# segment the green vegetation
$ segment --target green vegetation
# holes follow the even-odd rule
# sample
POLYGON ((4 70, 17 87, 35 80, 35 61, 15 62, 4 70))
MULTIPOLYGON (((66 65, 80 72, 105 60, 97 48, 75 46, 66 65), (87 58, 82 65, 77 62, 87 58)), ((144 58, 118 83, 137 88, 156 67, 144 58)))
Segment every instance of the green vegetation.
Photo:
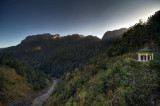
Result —
POLYGON ((154 59, 150 61, 150 67, 154 69, 160 69, 160 54, 159 53, 155 53, 154 58, 154 59))
POLYGON ((152 17, 149 17, 147 22, 143 22, 141 21, 132 27, 128 29, 128 31, 123 34, 120 39, 117 40, 110 48, 109 50, 108 48, 108 56, 113 56, 122 55, 128 52, 133 52, 139 49, 139 47, 143 47, 146 43, 155 42, 159 45, 159 40, 160 30, 159 26, 160 28, 160 11, 156 12, 152 17))
POLYGON ((27 81, 27 79, 19 75, 18 76, 15 70, 8 67, 4 67, 0 66, 0 101, 4 103, 5 103, 11 100, 16 98, 21 99, 19 98, 24 98, 27 96, 24 94, 31 91, 31 86, 27 81))
POLYGON ((153 15, 154 16, 149 17, 147 22, 142 22, 141 19, 138 23, 131 27, 126 31, 126 29, 122 29, 115 31, 110 32, 106 32, 103 40, 91 35, 86 37, 82 35, 76 34, 60 37, 60 35, 43 34, 41 35, 29 36, 18 45, 17 46, 4 49, 1 50, 1 55, 5 52, 12 52, 14 56, 22 61, 22 63, 8 55, 3 55, 0 59, 0 98, 2 102, 6 102, 11 99, 25 96, 25 91, 29 91, 30 89, 39 90, 45 88, 46 84, 45 79, 45 74, 48 74, 54 77, 61 78, 60 82, 56 88, 47 104, 53 106, 65 105, 70 106, 87 105, 95 105, 99 106, 104 105, 116 105, 121 106, 134 105, 144 106, 152 103, 156 104, 160 104, 159 91, 160 93, 160 55, 157 53, 152 61, 148 62, 140 62, 136 61, 137 56, 136 53, 138 50, 146 46, 152 47, 154 51, 158 52, 160 44, 160 10, 153 15), (23 91, 18 89, 25 87, 23 91), (28 65, 35 67, 33 68, 29 67, 28 65), (16 88, 15 92, 12 88, 16 88), (23 63, 24 61, 27 65, 23 63), (111 36, 113 33, 113 37, 111 36))
POLYGON ((152 16, 145 23, 141 21, 137 24, 130 28, 118 39, 114 42, 112 46, 107 49, 106 48, 106 52, 103 51, 88 61, 85 65, 75 69, 75 71, 71 73, 67 73, 66 76, 62 77, 60 82, 50 99, 47 105, 64 105, 68 106, 87 105, 95 105, 99 106, 104 105, 117 105, 124 106, 131 105, 136 106, 134 105, 144 106, 149 104, 154 103, 160 104, 159 99, 158 93, 159 95, 160 82, 159 78, 160 78, 159 70, 160 62, 160 55, 158 54, 154 56, 154 60, 147 62, 139 62, 135 59, 137 58, 136 52, 140 49, 147 45, 151 47, 155 50, 159 49, 152 44, 159 44, 159 38, 160 28, 159 30, 160 22, 160 10, 152 16))
MULTIPOLYGON (((113 30, 107 37, 111 38, 111 35, 113 39, 110 42, 105 40, 102 41, 102 40, 95 36, 89 35, 90 36, 85 36, 77 34, 69 35, 62 37, 61 38, 59 34, 54 35, 48 34, 49 33, 36 35, 26 37, 19 45, 7 48, 1 49, 0 51, 0 55, 3 57, 0 57, 0 65, 3 69, 4 70, 7 68, 12 71, 14 70, 16 72, 15 75, 19 76, 23 79, 25 79, 24 85, 30 89, 32 92, 33 88, 35 90, 40 90, 46 87, 45 76, 49 76, 46 78, 51 79, 52 77, 56 77, 58 78, 70 72, 74 71, 74 69, 79 67, 82 66, 94 56, 97 54, 101 53, 103 51, 115 40, 114 37, 118 38, 120 34, 116 32, 115 34, 113 30), (13 57, 7 54, 3 55, 5 53, 10 53, 14 56, 13 57), (111 34, 114 33, 114 35, 111 34)), ((24 89, 22 93, 19 94, 15 92, 16 97, 12 97, 12 94, 7 94, 7 92, 12 92, 12 89, 5 89, 7 85, 7 87, 11 88, 15 87, 10 83, 9 82, 8 84, 6 79, 5 81, 2 74, 0 77, 1 86, 0 84, 0 100, 4 102, 8 102, 8 101, 13 99, 16 98, 19 100, 20 94, 24 95, 24 97, 26 93, 23 92, 28 92, 28 90, 24 89), (7 97, 2 98, 5 95, 10 95, 7 97)), ((15 84, 21 86, 19 82, 14 81, 15 84)), ((20 88, 15 88, 18 92, 20 88)), ((5 79, 7 76, 7 74, 5 74, 5 79)), ((7 80, 10 80, 9 76, 7 80)), ((9 71, 5 71, 7 73, 9 71)))
MULTIPOLYGON (((18 45, 13 47, 10 47, 2 50, 1 53, 2 54, 6 52, 8 53, 12 53, 15 58, 17 58, 22 61, 29 65, 30 65, 36 69, 42 70, 45 74, 49 74, 53 77, 57 77, 58 78, 68 72, 72 72, 73 70, 81 65, 85 64, 87 61, 95 55, 102 51, 110 45, 111 44, 106 42, 109 42, 104 40, 102 43, 102 40, 95 36, 89 35, 90 36, 85 36, 77 34, 69 35, 62 37, 59 36, 61 35, 41 34, 43 35, 37 35, 29 36, 18 45)), ((111 37, 114 38, 114 36, 111 37)))
POLYGON ((102 50, 102 45, 100 45, 100 39, 96 38, 98 37, 88 36, 86 37, 78 35, 71 35, 73 36, 68 36, 63 38, 63 37, 59 39, 63 39, 63 43, 66 43, 62 46, 67 46, 65 47, 59 48, 49 57, 40 65, 40 68, 42 71, 43 69, 46 74, 50 74, 54 77, 59 77, 67 73, 68 72, 72 72, 75 68, 79 67, 80 63, 81 65, 83 64, 90 59, 93 55, 97 54, 100 50, 101 48, 102 50))
POLYGON ((89 59, 100 51, 103 50, 103 46, 100 39, 94 36, 86 36, 75 34, 62 37, 58 35, 44 34, 41 35, 29 36, 18 45, 14 47, 3 49, 1 53, 7 52, 8 53, 12 53, 15 57, 29 65, 30 65, 36 69, 42 70, 45 74, 49 74, 53 76, 54 77, 59 77, 63 75, 68 72, 71 72, 81 64, 82 64, 86 63, 89 59))
POLYGON ((130 105, 141 105, 139 106, 145 105, 149 97, 154 94, 158 87, 158 70, 154 70, 150 68, 148 63, 141 63, 136 61, 136 60, 128 58, 124 58, 129 55, 128 54, 124 56, 114 57, 110 58, 106 56, 93 59, 93 60, 82 68, 80 69, 76 69, 74 73, 70 74, 68 73, 65 78, 62 78, 62 80, 57 87, 57 88, 54 92, 48 103, 48 105, 65 105, 69 104, 69 106, 75 105, 130 105), (101 65, 103 64, 104 61, 106 65, 101 65), (102 60, 103 62, 100 61, 102 60))
POLYGON ((44 88, 46 87, 46 80, 45 76, 43 72, 39 70, 35 70, 32 68, 19 61, 14 59, 11 55, 7 54, 5 54, 1 57, 0 58, 0 101, 2 101, 4 103, 16 98, 20 98, 23 97, 23 98, 27 95, 25 94, 30 92, 30 91, 43 89, 44 88))

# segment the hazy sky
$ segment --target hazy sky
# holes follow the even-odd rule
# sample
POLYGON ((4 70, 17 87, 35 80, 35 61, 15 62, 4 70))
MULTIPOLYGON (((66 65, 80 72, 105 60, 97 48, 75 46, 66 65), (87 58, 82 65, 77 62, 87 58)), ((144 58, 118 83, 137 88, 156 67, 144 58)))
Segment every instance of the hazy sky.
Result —
POLYGON ((40 34, 44 33, 59 34, 62 36, 75 33, 86 35, 92 35, 97 36, 101 38, 106 31, 120 28, 124 27, 128 27, 139 21, 139 19, 145 19, 156 11, 160 9, 160 0, 0 0, 0 48, 19 44, 26 36, 31 35, 40 34))

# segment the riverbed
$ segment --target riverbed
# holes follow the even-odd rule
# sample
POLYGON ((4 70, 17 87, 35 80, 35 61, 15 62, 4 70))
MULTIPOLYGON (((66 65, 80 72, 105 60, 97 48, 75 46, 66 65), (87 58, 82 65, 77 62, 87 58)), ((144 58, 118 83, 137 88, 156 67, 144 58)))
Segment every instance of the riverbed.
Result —
POLYGON ((47 92, 41 95, 34 99, 32 105, 30 106, 42 106, 44 102, 45 103, 47 101, 55 88, 57 84, 57 79, 55 79, 53 84, 47 92))

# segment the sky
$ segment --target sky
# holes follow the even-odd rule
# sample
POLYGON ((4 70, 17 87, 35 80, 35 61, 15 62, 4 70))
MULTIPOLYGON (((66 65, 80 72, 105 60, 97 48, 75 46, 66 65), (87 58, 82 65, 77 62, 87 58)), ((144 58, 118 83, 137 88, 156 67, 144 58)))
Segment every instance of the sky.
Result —
POLYGON ((160 0, 0 0, 0 48, 2 48, 16 45, 18 44, 29 35, 43 34, 44 33, 59 34, 63 36, 74 34, 92 35, 97 36, 101 38, 106 31, 117 29, 125 27, 127 28, 139 22, 139 18, 145 20, 156 11, 160 10, 160 0))

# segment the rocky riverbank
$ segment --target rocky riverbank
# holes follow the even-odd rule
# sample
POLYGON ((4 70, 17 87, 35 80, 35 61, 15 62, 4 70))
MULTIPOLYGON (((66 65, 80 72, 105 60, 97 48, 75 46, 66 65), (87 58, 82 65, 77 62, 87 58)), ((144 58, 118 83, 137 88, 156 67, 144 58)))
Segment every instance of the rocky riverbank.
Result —
POLYGON ((45 103, 47 101, 55 88, 55 87, 57 84, 57 80, 55 79, 53 84, 47 92, 41 95, 34 99, 32 105, 30 106, 42 106, 44 102, 45 103))

